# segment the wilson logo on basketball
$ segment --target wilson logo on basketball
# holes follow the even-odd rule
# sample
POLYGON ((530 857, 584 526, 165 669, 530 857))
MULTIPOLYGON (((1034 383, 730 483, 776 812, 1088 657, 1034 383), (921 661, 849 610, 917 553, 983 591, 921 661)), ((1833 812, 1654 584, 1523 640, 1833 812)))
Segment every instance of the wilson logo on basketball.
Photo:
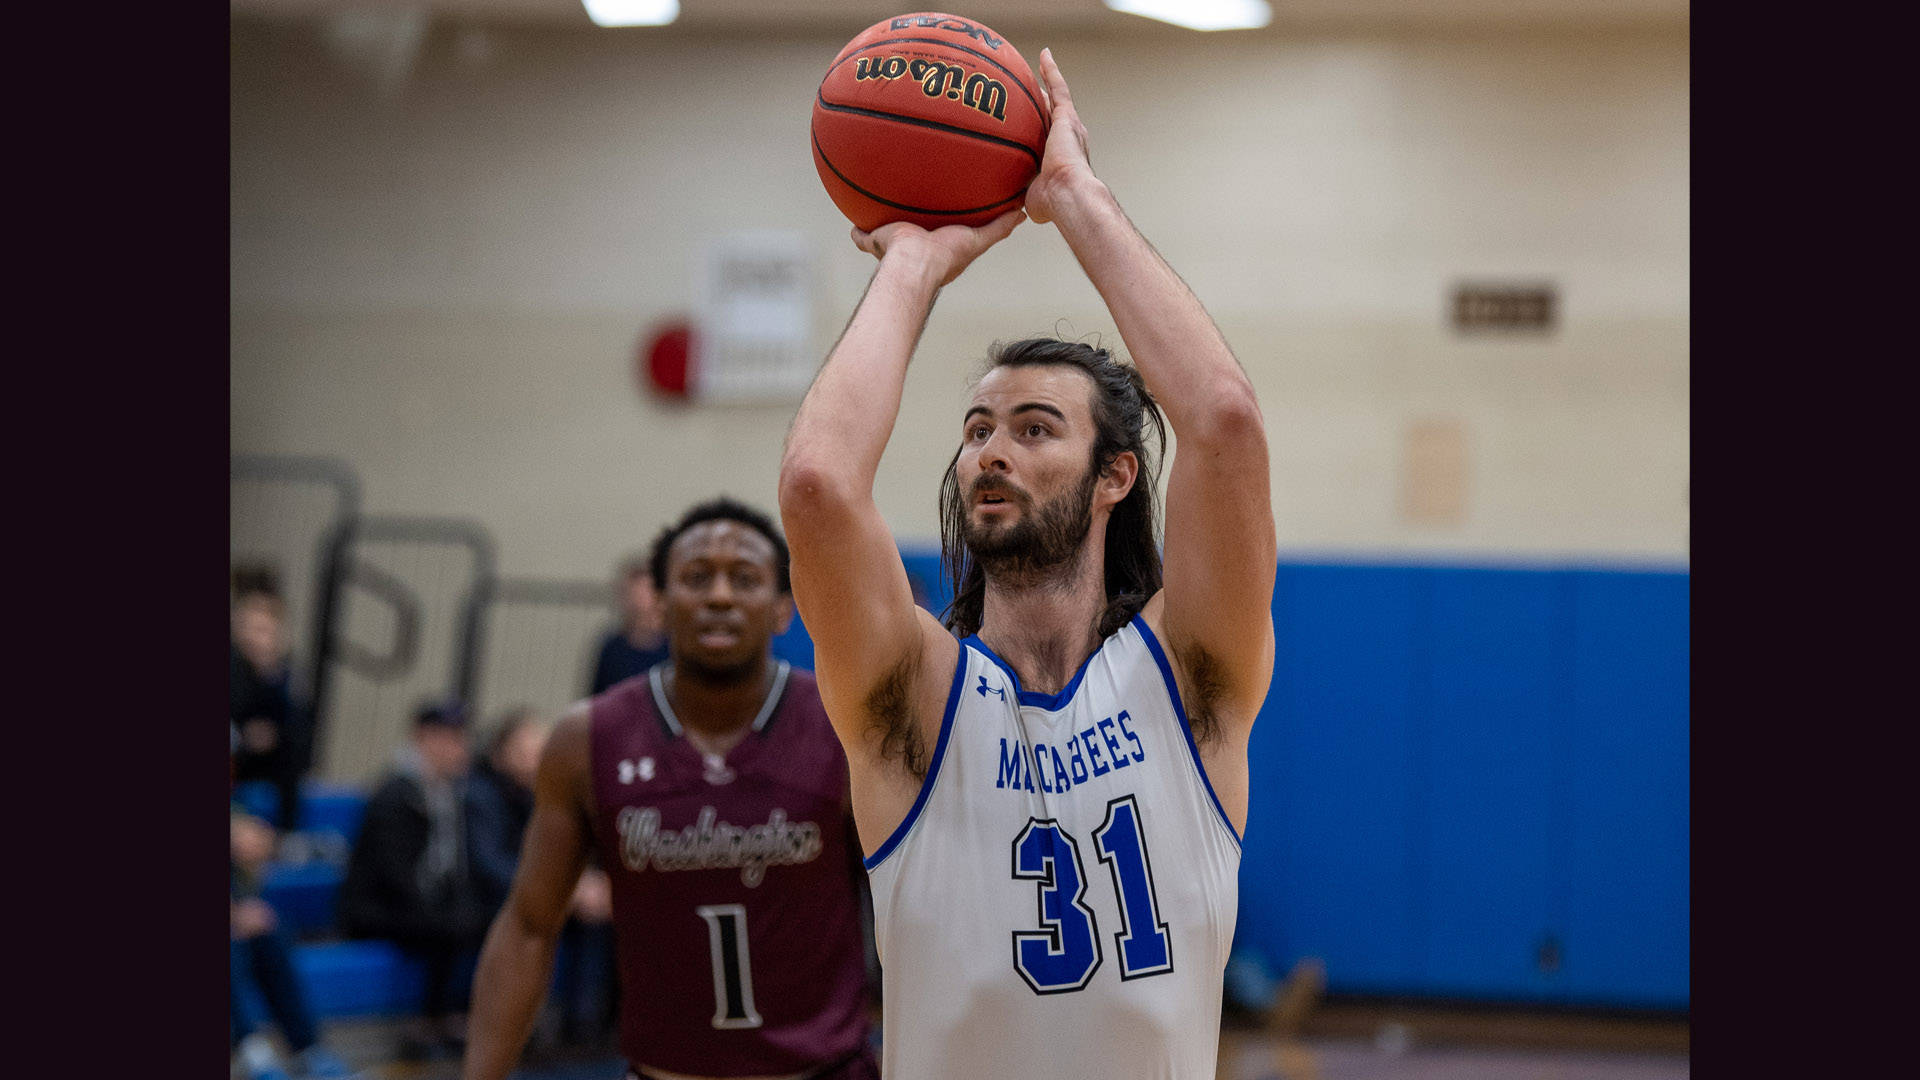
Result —
POLYGON ((960 66, 922 59, 909 60, 900 56, 884 57, 862 57, 856 61, 854 75, 856 81, 897 79, 909 75, 919 82, 922 92, 929 97, 947 97, 1004 123, 1007 90, 1004 84, 979 73, 969 74, 960 66))
POLYGON ((901 30, 919 28, 943 29, 960 33, 976 39, 989 48, 997 50, 1002 45, 1002 40, 993 36, 986 28, 973 25, 955 17, 935 15, 898 16, 890 21, 889 30, 901 30))

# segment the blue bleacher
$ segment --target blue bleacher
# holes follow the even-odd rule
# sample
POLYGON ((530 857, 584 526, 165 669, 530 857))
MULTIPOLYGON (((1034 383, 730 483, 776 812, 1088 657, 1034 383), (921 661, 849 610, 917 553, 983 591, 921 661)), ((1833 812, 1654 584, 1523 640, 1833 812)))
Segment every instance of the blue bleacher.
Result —
MULTIPOLYGON (((356 835, 367 800, 367 793, 356 786, 309 781, 302 786, 302 831, 329 833, 340 836, 349 846, 356 835)), ((232 802, 279 828, 278 794, 269 781, 249 781, 236 786, 232 802)))
MULTIPOLYGON (((294 853, 298 858, 276 860, 267 866, 261 893, 296 936, 304 938, 328 934, 334 930, 334 908, 344 877, 345 859, 358 830, 366 802, 366 794, 353 786, 310 782, 302 787, 302 830, 283 842, 283 854, 294 853)), ((278 796, 271 783, 252 780, 236 787, 233 802, 277 826, 278 796)))
MULTIPOLYGON (((425 985, 420 967, 387 942, 323 940, 337 935, 335 907, 344 876, 344 858, 358 832, 368 797, 363 790, 349 785, 308 782, 302 789, 302 830, 285 845, 307 856, 301 861, 274 861, 267 866, 261 894, 299 940, 294 959, 309 991, 313 1009, 322 1017, 365 1016, 404 1014, 416 1008, 425 985)), ((236 786, 232 802, 278 826, 278 795, 271 783, 252 781, 236 786)))
POLYGON ((316 861, 302 864, 272 863, 267 867, 261 895, 275 910, 283 923, 299 938, 325 934, 334 929, 334 908, 344 877, 343 869, 328 863, 316 861))
POLYGON ((379 941, 342 941, 304 944, 295 947, 295 964, 303 979, 312 1009, 321 1017, 361 1016, 403 1014, 417 1009, 424 991, 424 971, 390 943, 379 941))

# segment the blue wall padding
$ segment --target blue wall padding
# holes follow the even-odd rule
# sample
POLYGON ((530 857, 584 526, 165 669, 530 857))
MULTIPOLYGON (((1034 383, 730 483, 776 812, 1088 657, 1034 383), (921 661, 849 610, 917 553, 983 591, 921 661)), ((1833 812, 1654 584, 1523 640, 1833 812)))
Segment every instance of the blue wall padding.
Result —
POLYGON ((1237 942, 1282 973, 1304 955, 1322 958, 1332 991, 1619 1007, 1684 1008, 1688 1002, 1688 575, 1683 571, 1593 570, 1290 564, 1280 567, 1273 604, 1277 639, 1274 681, 1249 747, 1252 782, 1237 942))
POLYGON ((1417 796, 1423 818, 1420 885, 1426 900, 1421 966, 1414 973, 1421 989, 1432 994, 1537 999, 1553 995, 1558 977, 1542 971, 1536 960, 1551 896, 1553 777, 1554 700, 1565 684, 1564 635, 1557 636, 1557 582, 1553 575, 1477 570, 1429 571, 1431 603, 1424 659, 1421 727, 1413 745, 1425 783, 1417 796))
POLYGON ((1566 968, 1570 996, 1577 999, 1654 1006, 1685 1006, 1690 998, 1689 582, 1686 575, 1582 574, 1575 577, 1570 749, 1567 786, 1569 857, 1566 968))
POLYGON ((1384 991, 1401 984, 1419 953, 1412 833, 1418 825, 1412 737, 1417 687, 1414 682, 1419 619, 1418 571, 1305 566, 1283 570, 1274 599, 1276 617, 1296 631, 1277 637, 1274 681, 1250 747, 1253 775, 1242 865, 1241 920, 1270 955, 1286 955, 1292 942, 1318 942, 1320 955, 1347 986, 1384 991), (1330 807, 1340 806, 1339 829, 1327 829, 1321 823, 1330 807), (1321 715, 1345 718, 1338 724, 1308 722, 1321 715))

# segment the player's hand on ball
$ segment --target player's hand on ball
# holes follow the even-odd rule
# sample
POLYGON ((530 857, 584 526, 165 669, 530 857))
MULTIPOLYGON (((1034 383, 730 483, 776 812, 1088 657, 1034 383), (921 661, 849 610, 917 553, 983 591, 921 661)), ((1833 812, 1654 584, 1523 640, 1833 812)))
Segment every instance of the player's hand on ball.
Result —
POLYGON ((1073 184, 1095 178, 1089 160, 1087 131, 1077 114, 1065 80, 1049 49, 1043 49, 1040 58, 1041 78, 1051 109, 1051 124, 1039 171, 1028 187, 1025 202, 1026 215, 1038 224, 1053 220, 1059 202, 1064 199, 1073 184))
POLYGON ((930 231, 910 222, 892 222, 870 232, 855 227, 852 231, 853 240, 861 250, 883 259, 890 253, 910 254, 928 259, 938 278, 939 285, 944 286, 959 276, 973 260, 993 245, 1008 236, 1023 219, 1022 213, 1016 208, 1005 213, 983 226, 948 225, 930 231))

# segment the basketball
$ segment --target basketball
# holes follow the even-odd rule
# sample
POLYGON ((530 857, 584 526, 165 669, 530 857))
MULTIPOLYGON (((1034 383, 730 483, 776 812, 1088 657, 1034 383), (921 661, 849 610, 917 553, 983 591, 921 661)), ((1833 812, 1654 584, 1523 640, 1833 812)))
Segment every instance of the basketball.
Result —
POLYGON ((820 84, 812 114, 811 135, 815 166, 834 204, 859 228, 870 231, 893 221, 908 221, 930 229, 952 224, 981 225, 1022 204, 1026 187, 1038 171, 1049 126, 1049 114, 1034 70, 1008 40, 976 21, 937 12, 894 16, 867 29, 841 49, 820 84))

